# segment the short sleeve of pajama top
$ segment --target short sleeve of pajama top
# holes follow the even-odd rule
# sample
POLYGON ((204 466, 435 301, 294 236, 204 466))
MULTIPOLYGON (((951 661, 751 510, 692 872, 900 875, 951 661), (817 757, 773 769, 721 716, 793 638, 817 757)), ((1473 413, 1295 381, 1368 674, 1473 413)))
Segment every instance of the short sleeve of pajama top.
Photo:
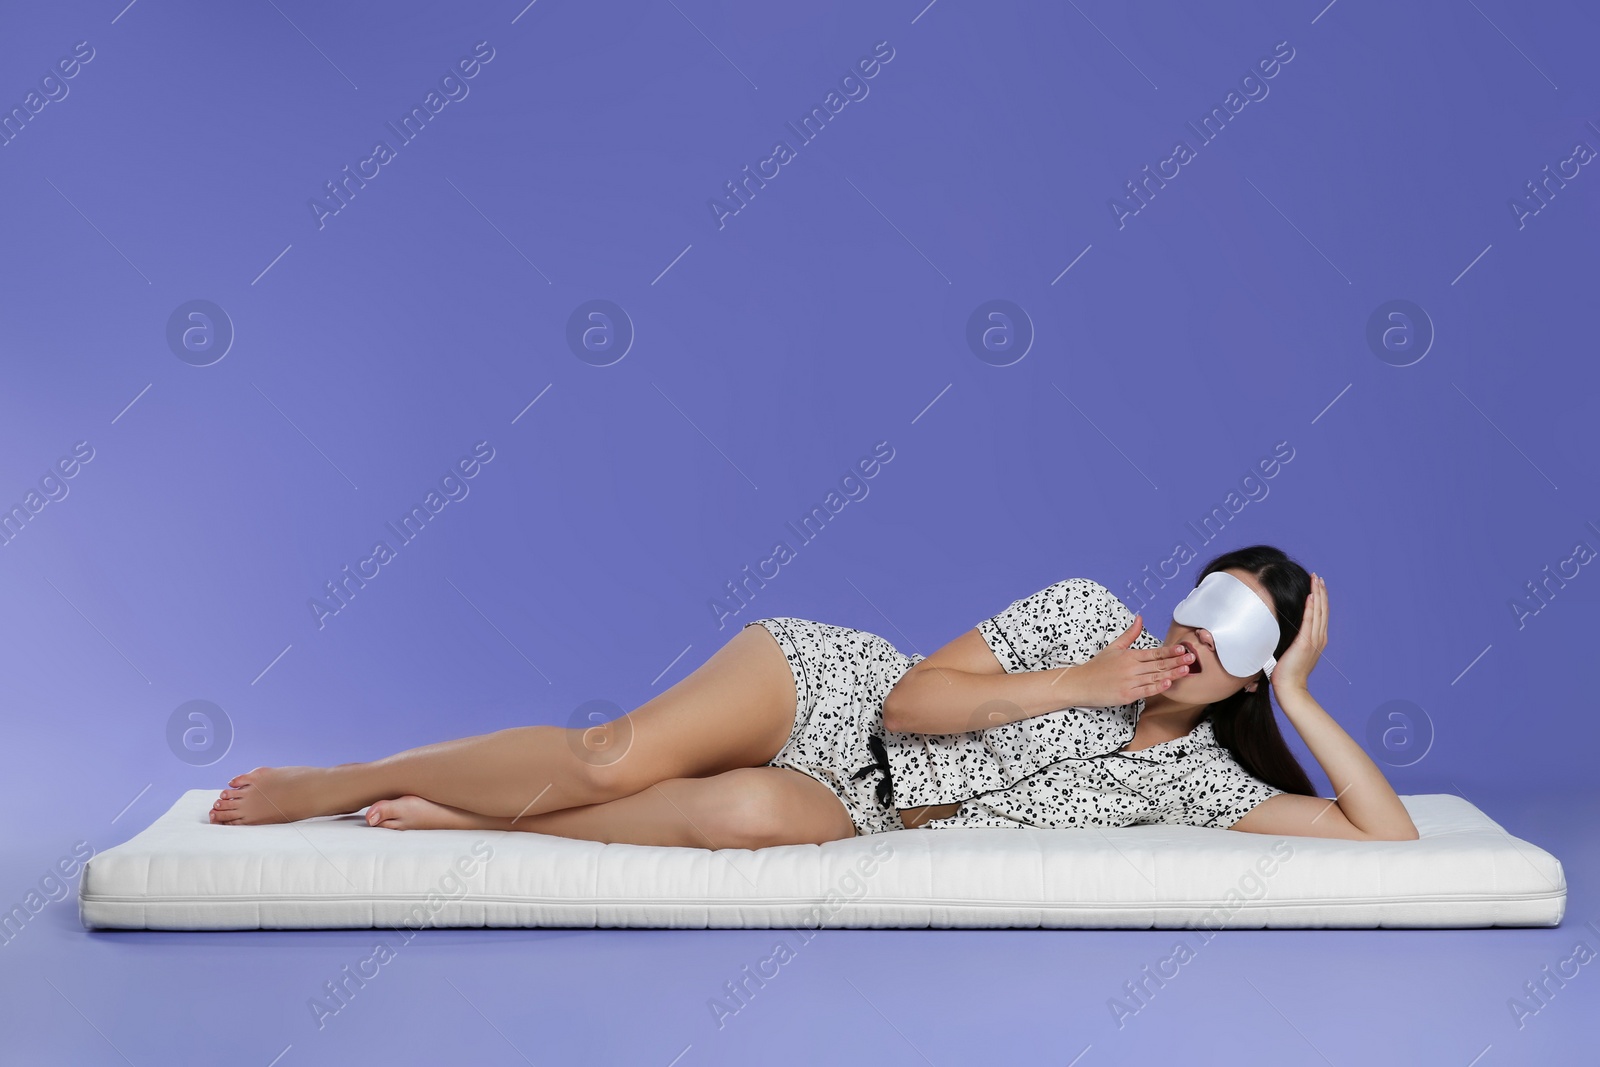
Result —
MULTIPOLYGON (((1102 708, 1072 707, 988 728, 977 718, 971 732, 951 734, 887 733, 887 749, 897 807, 961 803, 954 815, 922 824, 924 829, 963 826, 1037 827, 1118 826, 1153 822, 1228 827, 1278 790, 1247 773, 1217 741, 1206 718, 1190 734, 1135 752, 1117 752, 1131 738, 1144 701, 1102 708)), ((1133 623, 1133 613, 1106 586, 1087 578, 1067 578, 1020 600, 975 627, 1006 671, 1013 673, 1086 663, 1133 623)), ((1131 645, 1142 650, 1159 647, 1163 640, 1146 627, 1131 645)))

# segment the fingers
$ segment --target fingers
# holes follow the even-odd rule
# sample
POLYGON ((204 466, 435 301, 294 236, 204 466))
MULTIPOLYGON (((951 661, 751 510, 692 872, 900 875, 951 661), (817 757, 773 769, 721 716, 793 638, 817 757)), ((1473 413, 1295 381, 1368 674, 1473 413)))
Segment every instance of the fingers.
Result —
POLYGON ((1153 685, 1164 687, 1177 677, 1186 676, 1190 670, 1187 664, 1181 664, 1174 666, 1146 671, 1139 671, 1136 676, 1137 685, 1141 688, 1153 685))
POLYGON ((1302 623, 1291 644, 1306 646, 1319 653, 1325 647, 1326 641, 1328 608, 1325 582, 1313 571, 1311 577, 1311 588, 1303 610, 1302 623))
POLYGON ((1135 677, 1139 684, 1146 684, 1153 681, 1169 680, 1178 677, 1186 676, 1191 672, 1188 664, 1181 664, 1176 666, 1150 671, 1139 671, 1135 677))
POLYGON ((1181 665, 1185 657, 1193 654, 1175 646, 1163 646, 1159 648, 1146 650, 1134 650, 1137 660, 1144 665, 1142 672, 1164 670, 1181 665))
POLYGON ((1328 612, 1328 600, 1325 582, 1320 576, 1316 576, 1318 613, 1317 626, 1317 638, 1319 647, 1325 643, 1326 639, 1328 612))
POLYGON ((1141 699, 1153 695, 1170 687, 1170 680, 1161 680, 1134 687, 1129 691, 1133 699, 1141 699))

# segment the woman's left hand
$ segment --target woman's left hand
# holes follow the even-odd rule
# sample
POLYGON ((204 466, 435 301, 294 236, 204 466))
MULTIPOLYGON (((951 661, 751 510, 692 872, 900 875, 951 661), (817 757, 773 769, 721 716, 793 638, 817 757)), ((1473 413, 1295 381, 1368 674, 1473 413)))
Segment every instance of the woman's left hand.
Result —
POLYGON ((1307 599, 1299 632, 1278 661, 1270 680, 1274 691, 1290 689, 1302 690, 1307 688, 1308 677, 1326 645, 1328 607, 1326 589, 1321 579, 1313 572, 1311 576, 1311 592, 1307 599))

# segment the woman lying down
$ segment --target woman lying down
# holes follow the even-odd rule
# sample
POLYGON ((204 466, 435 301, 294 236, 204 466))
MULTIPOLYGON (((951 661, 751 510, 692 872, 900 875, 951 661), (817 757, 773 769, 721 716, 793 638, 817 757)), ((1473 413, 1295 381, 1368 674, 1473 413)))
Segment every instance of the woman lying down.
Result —
POLYGON ((800 618, 776 617, 750 621, 689 676, 628 714, 586 729, 537 724, 424 746, 372 761, 334 766, 258 768, 233 779, 210 810, 210 822, 236 827, 366 811, 367 823, 378 828, 521 830, 603 842, 719 849, 812 843, 905 829, 1113 827, 1161 822, 1266 834, 1373 840, 1415 840, 1416 826, 1379 768, 1308 692, 1308 677, 1327 642, 1326 584, 1274 547, 1258 545, 1227 553, 1208 563, 1160 640, 1104 584, 1070 577, 1022 599, 927 656, 903 654, 880 635, 800 618), (1320 798, 1279 732, 1269 691, 1330 780, 1336 798, 1320 798))

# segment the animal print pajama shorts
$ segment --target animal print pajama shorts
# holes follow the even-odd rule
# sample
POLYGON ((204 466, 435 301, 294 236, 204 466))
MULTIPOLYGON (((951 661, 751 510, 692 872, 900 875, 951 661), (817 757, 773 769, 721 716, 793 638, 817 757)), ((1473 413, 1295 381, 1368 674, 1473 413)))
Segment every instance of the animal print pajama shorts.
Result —
POLYGON ((768 765, 792 768, 820 781, 842 801, 859 835, 906 829, 897 808, 893 807, 882 711, 884 698, 906 671, 924 656, 902 654, 887 639, 869 632, 798 618, 773 616, 744 624, 763 626, 782 647, 795 682, 797 696, 795 721, 787 742, 768 765))

